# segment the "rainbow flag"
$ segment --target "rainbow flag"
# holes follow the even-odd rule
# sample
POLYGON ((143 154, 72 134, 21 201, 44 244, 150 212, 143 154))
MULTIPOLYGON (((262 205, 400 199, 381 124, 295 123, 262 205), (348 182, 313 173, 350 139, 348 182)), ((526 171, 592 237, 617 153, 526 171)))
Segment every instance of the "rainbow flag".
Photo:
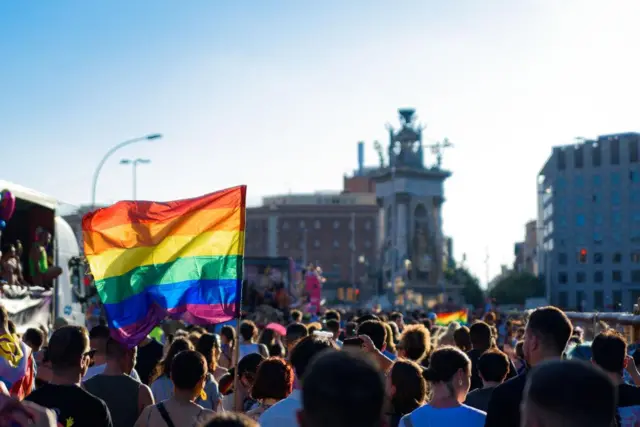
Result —
POLYGON ((465 324, 468 323, 468 315, 467 310, 459 310, 459 311, 443 313, 436 313, 436 325, 447 325, 453 322, 457 322, 461 324, 465 324))
POLYGON ((240 186, 192 199, 168 202, 122 201, 108 207, 86 214, 82 221, 84 249, 99 296, 104 306, 112 336, 119 341, 132 346, 140 342, 159 322, 168 317, 194 324, 210 324, 226 321, 238 316, 240 309, 243 262, 246 200, 246 186, 240 186))
POLYGON ((30 348, 15 335, 5 334, 0 336, 0 380, 6 387, 11 395, 21 400, 30 394, 33 388, 35 381, 35 373, 33 356, 30 348))

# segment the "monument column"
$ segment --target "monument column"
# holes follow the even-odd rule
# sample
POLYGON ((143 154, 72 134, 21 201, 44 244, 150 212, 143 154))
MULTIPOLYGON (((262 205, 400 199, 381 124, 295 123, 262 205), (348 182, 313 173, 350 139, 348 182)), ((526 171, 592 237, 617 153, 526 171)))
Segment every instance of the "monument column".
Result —
POLYGON ((403 269, 403 263, 407 256, 408 240, 408 232, 407 228, 408 220, 408 210, 407 203, 401 199, 397 205, 397 217, 395 222, 395 226, 397 231, 396 242, 395 241, 397 252, 396 269, 403 269))

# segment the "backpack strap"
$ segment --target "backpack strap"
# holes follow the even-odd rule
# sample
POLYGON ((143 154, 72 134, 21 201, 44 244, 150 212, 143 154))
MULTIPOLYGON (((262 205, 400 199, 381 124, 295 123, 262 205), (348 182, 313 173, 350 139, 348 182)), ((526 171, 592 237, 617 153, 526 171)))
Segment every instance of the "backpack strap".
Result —
POLYGON ((168 412, 165 407, 163 401, 156 405, 156 406, 161 416, 168 427, 175 427, 175 426, 170 417, 168 412))

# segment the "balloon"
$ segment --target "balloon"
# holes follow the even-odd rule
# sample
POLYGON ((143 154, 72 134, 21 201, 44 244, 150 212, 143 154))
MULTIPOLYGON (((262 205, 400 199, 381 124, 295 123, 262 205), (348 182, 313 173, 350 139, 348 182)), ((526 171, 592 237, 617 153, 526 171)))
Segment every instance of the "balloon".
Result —
POLYGON ((15 197, 9 190, 5 189, 0 192, 1 196, 0 203, 0 219, 6 221, 10 220, 14 212, 16 202, 15 197))
POLYGON ((6 222, 4 220, 0 220, 0 230, 4 229, 6 226, 6 222))

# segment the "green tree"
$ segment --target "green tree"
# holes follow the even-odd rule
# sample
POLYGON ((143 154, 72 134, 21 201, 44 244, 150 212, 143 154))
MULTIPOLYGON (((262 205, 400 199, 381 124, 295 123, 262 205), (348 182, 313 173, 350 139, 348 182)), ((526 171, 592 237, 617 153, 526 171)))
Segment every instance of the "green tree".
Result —
POLYGON ((538 297, 545 297, 545 284, 541 279, 529 273, 520 273, 514 272, 499 280, 489 293, 491 297, 495 299, 497 304, 516 304, 523 305, 527 298, 538 297))
POLYGON ((466 303, 474 306, 475 307, 482 307, 484 303, 485 295, 480 286, 478 278, 473 275, 466 267, 456 267, 455 268, 445 270, 445 276, 446 280, 454 284, 458 284, 463 286, 462 293, 466 303))

